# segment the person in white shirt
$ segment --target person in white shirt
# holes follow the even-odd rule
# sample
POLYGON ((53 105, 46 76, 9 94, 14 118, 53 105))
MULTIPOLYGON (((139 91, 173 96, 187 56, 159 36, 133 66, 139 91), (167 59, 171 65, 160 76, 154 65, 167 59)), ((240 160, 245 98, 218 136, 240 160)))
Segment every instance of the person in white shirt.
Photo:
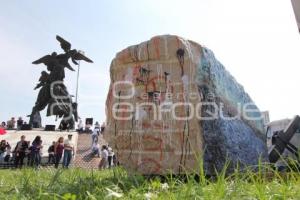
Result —
POLYGON ((92 146, 95 141, 98 142, 98 137, 100 133, 100 129, 95 127, 92 133, 92 146))
POLYGON ((96 155, 99 157, 100 157, 100 146, 98 142, 96 140, 93 144, 92 149, 92 154, 93 156, 96 155))
POLYGON ((100 126, 99 122, 96 122, 94 126, 94 127, 99 129, 100 131, 100 126))
POLYGON ((109 168, 111 168, 113 160, 114 154, 113 150, 108 144, 108 164, 109 168))
POLYGON ((99 165, 99 169, 105 169, 107 168, 108 158, 108 152, 107 147, 108 146, 104 145, 102 147, 101 155, 101 159, 99 165))
POLYGON ((82 133, 83 131, 83 123, 81 119, 80 118, 78 125, 78 131, 77 129, 78 133, 82 133))
POLYGON ((74 157, 74 145, 72 141, 72 135, 71 134, 67 136, 69 137, 64 141, 64 149, 63 164, 63 168, 68 168, 72 158, 73 155, 74 157))

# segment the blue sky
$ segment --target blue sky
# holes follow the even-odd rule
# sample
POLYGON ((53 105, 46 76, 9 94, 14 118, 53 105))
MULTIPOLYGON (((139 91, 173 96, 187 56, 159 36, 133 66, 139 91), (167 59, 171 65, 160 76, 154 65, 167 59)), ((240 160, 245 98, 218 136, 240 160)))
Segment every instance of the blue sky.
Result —
MULTIPOLYGON (((258 0, 247 1, 235 0, 180 0, 141 0, 73 1, 69 0, 63 1, 54 0, 50 1, 20 1, 12 0, 0 2, 0 72, 0 121, 5 121, 12 116, 24 116, 29 114, 36 98, 37 92, 33 90, 41 72, 46 67, 31 65, 32 61, 54 51, 62 51, 54 37, 58 34, 71 42, 74 48, 84 50, 88 56, 94 60, 94 64, 82 63, 81 67, 79 97, 79 112, 83 118, 92 116, 98 121, 105 121, 105 101, 109 84, 109 64, 117 52, 129 46, 147 40, 156 35, 167 34, 175 34, 195 41, 213 50, 216 56, 245 88, 261 110, 269 110, 273 120, 292 116, 300 113, 300 96, 299 89, 300 61, 299 57, 300 47, 300 38, 290 1, 258 0)), ((66 72, 66 83, 71 93, 75 94, 76 72, 66 72)), ((44 119, 44 123, 54 123, 53 118, 44 119)))

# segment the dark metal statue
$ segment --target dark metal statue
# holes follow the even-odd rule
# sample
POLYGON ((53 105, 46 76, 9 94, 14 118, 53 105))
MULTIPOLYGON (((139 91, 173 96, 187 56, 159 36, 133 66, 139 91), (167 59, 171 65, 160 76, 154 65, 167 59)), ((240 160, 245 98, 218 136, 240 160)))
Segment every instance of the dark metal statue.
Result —
POLYGON ((32 110, 29 123, 33 126, 34 124, 34 116, 40 111, 44 110, 48 105, 47 112, 47 116, 55 115, 57 117, 62 119, 60 126, 61 130, 74 129, 74 123, 78 120, 77 107, 77 102, 72 102, 72 96, 68 92, 66 87, 63 82, 65 75, 65 67, 72 71, 75 71, 69 63, 70 58, 74 64, 78 66, 78 61, 83 60, 90 63, 93 63, 93 61, 85 56, 75 49, 71 49, 71 43, 65 40, 61 37, 57 35, 56 38, 60 43, 61 48, 66 52, 58 55, 55 51, 51 55, 47 55, 33 62, 33 64, 39 64, 44 63, 47 67, 47 71, 42 71, 39 82, 34 89, 40 88, 37 99, 35 105, 32 110))
POLYGON ((284 151, 286 149, 292 153, 293 154, 294 154, 300 165, 300 162, 299 151, 297 147, 292 144, 290 142, 293 137, 300 128, 300 116, 296 115, 285 130, 282 130, 274 134, 272 138, 272 146, 269 152, 269 159, 271 163, 275 163, 281 158, 284 151))

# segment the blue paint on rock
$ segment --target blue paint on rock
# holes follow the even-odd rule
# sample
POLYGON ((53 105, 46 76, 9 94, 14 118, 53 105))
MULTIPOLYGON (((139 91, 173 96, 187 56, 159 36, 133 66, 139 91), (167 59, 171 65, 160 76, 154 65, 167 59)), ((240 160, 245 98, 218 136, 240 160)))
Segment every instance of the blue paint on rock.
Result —
MULTIPOLYGON (((268 158, 267 149, 263 133, 263 122, 260 118, 261 114, 259 110, 250 97, 244 90, 244 89, 224 67, 215 57, 212 51, 204 47, 203 46, 201 60, 197 70, 197 82, 199 91, 202 95, 204 102, 212 102, 218 105, 224 104, 224 116, 228 117, 235 116, 238 109, 238 103, 242 106, 248 103, 253 103, 247 108, 255 109, 255 112, 247 113, 247 116, 258 118, 255 120, 247 120, 242 117, 230 120, 219 118, 212 120, 200 120, 199 123, 203 130, 203 134, 205 150, 204 155, 204 161, 205 169, 207 174, 214 174, 216 168, 218 172, 223 169, 226 161, 231 161, 228 170, 233 171, 238 162, 242 168, 246 166, 256 166, 259 162, 259 158, 263 162, 267 162, 268 158)), ((210 116, 207 111, 215 112, 215 108, 212 105, 202 106, 202 116, 206 117, 210 116)))

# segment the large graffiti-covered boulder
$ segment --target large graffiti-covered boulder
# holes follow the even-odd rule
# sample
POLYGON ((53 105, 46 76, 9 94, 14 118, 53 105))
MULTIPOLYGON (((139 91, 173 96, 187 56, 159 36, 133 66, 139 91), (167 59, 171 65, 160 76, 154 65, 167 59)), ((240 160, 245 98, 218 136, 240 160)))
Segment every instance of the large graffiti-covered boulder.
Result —
POLYGON ((110 71, 111 81, 106 103, 107 109, 107 126, 105 134, 106 139, 114 147, 119 163, 128 169, 144 174, 156 174, 198 172, 202 157, 206 173, 211 174, 222 169, 226 161, 231 162, 230 168, 234 168, 235 164, 239 163, 243 165, 256 165, 260 159, 267 160, 267 151, 263 138, 263 126, 259 111, 249 96, 244 90, 216 59, 210 50, 196 43, 177 36, 166 35, 154 37, 150 40, 137 45, 131 46, 118 53, 111 63, 110 71))

